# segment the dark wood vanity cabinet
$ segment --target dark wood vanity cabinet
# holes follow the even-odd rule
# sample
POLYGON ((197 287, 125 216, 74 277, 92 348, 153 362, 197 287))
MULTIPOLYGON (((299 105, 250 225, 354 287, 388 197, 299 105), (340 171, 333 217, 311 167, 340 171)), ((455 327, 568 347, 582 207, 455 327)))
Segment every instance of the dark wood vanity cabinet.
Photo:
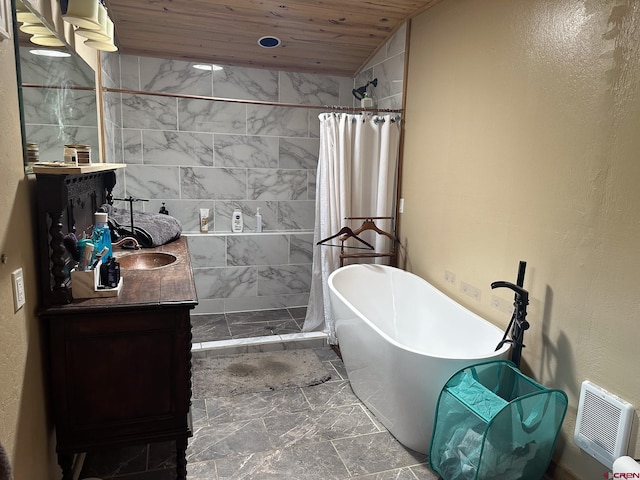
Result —
POLYGON ((191 336, 190 311, 197 302, 186 242, 183 238, 153 250, 173 253, 178 259, 174 265, 154 270, 123 270, 123 286, 120 296, 79 300, 66 305, 42 309, 40 316, 48 333, 50 369, 50 395, 56 432, 58 460, 65 480, 71 480, 73 455, 77 453, 112 449, 120 446, 175 441, 177 457, 176 479, 186 479, 186 449, 191 430, 189 413, 191 396, 191 336))
MULTIPOLYGON (((123 285, 117 297, 76 298, 70 273, 73 263, 63 244, 64 237, 70 233, 81 235, 91 231, 94 213, 101 204, 111 202, 116 179, 114 170, 125 165, 92 164, 78 167, 40 167, 36 174, 41 297, 42 306, 39 315, 48 338, 49 396, 56 432, 56 447, 63 480, 73 480, 72 466, 74 454, 115 448, 120 446, 172 441, 176 444, 177 480, 186 480, 186 441, 191 434, 190 418, 191 380, 191 338, 190 311, 198 304, 186 237, 182 237, 168 244, 143 251, 169 253, 176 259, 169 265, 145 270, 121 269, 123 285)), ((114 249, 115 257, 137 252, 114 249)))
POLYGON ((141 444, 160 441, 176 440, 178 465, 185 468, 184 452, 190 432, 188 419, 190 400, 190 331, 189 310, 182 308, 165 308, 111 312, 81 312, 59 316, 42 315, 50 329, 51 379, 58 454, 63 472, 71 469, 72 454, 126 444, 141 444))
POLYGON ((66 385, 58 393, 56 400, 56 417, 63 421, 57 423, 58 441, 74 451, 110 441, 118 442, 128 437, 134 440, 157 439, 160 435, 169 438, 187 431, 186 418, 189 408, 189 321, 188 312, 178 309, 166 309, 159 311, 139 311, 121 312, 115 315, 107 312, 88 315, 70 315, 63 319, 51 319, 52 381, 57 385, 66 385))

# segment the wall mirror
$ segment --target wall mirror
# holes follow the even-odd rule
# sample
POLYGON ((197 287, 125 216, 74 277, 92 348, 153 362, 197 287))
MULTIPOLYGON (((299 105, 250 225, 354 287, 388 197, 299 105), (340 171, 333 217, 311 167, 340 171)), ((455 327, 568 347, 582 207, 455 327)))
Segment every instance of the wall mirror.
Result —
POLYGON ((99 133, 94 71, 56 30, 48 20, 27 0, 17 0, 12 12, 15 22, 14 40, 16 44, 16 62, 21 110, 25 172, 30 173, 33 162, 62 162, 65 144, 81 144, 91 146, 92 162, 99 162, 99 133))

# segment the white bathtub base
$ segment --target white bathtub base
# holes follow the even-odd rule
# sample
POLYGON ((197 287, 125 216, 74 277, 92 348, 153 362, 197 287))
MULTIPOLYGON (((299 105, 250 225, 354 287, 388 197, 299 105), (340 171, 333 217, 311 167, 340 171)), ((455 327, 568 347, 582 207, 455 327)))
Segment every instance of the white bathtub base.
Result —
POLYGON ((387 429, 406 447, 422 453, 428 453, 438 397, 442 388, 449 378, 459 370, 473 364, 499 358, 507 358, 509 346, 493 352, 503 335, 498 328, 454 302, 419 277, 392 267, 377 265, 352 265, 335 271, 329 278, 332 311, 336 324, 336 331, 341 353, 353 391, 387 429), (456 342, 461 342, 465 347, 461 353, 457 347, 456 342), (442 355, 449 350, 455 352, 455 356, 442 355), (418 307, 418 302, 428 302, 428 306, 418 307))

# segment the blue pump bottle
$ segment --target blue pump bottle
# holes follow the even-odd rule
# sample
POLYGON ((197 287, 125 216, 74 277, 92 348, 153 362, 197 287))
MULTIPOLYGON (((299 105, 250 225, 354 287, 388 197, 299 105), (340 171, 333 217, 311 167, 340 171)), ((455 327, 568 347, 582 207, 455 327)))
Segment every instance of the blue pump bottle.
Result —
POLYGON ((111 237, 108 222, 108 213, 96 212, 94 215, 94 223, 92 240, 94 245, 94 256, 98 254, 107 246, 108 251, 102 258, 103 263, 106 263, 109 258, 113 256, 111 237))

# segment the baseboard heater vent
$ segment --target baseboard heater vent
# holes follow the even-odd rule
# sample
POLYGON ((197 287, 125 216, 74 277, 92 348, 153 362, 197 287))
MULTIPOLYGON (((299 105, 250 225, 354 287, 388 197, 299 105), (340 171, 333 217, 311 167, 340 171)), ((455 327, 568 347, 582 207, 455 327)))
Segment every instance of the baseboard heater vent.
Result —
POLYGON ((611 470, 615 459, 626 454, 634 411, 632 405, 589 381, 584 381, 582 384, 577 416, 577 420, 574 435, 574 441, 580 448, 611 470))

